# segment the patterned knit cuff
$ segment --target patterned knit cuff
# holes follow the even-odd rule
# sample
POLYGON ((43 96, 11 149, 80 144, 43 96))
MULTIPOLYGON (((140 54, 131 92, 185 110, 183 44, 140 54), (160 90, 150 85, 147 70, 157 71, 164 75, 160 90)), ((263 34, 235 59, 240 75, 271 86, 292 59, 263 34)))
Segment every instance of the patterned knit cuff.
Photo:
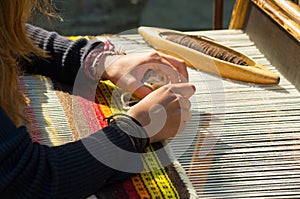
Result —
POLYGON ((150 140, 148 135, 145 130, 142 126, 137 120, 126 114, 120 113, 118 113, 106 118, 108 122, 109 125, 115 125, 123 131, 130 137, 138 152, 145 152, 145 148, 150 145, 150 140))
POLYGON ((97 70, 96 67, 103 67, 104 70, 104 63, 105 57, 110 55, 114 55, 118 54, 114 51, 115 48, 113 44, 108 41, 106 41, 102 43, 90 52, 86 57, 84 61, 84 69, 85 73, 91 80, 98 81, 101 79, 101 75, 103 74, 97 74, 97 70))

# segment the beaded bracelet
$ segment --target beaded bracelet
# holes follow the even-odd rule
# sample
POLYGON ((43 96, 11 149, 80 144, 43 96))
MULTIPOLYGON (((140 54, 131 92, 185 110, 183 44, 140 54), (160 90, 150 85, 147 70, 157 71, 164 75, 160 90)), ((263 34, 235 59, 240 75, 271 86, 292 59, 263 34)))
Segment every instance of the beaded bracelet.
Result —
POLYGON ((145 148, 150 145, 150 140, 148 135, 145 130, 137 120, 126 114, 122 113, 118 113, 104 119, 106 119, 109 125, 116 125, 127 134, 129 135, 133 142, 138 152, 144 152, 145 148))
POLYGON ((108 41, 106 41, 97 46, 89 53, 85 59, 84 64, 84 70, 86 75, 92 80, 96 81, 100 80, 102 74, 97 74, 96 67, 99 65, 103 65, 104 67, 104 61, 106 56, 120 54, 117 52, 115 52, 115 46, 111 43, 108 41))

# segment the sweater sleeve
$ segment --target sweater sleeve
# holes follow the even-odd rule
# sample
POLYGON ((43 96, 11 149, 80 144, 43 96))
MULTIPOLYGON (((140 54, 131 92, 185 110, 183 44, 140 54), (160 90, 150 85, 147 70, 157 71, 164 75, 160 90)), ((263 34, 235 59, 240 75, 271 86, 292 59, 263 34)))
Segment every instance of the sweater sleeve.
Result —
POLYGON ((132 160, 117 153, 114 148, 106 143, 104 138, 108 138, 111 142, 127 151, 137 152, 128 135, 115 125, 111 125, 96 133, 82 140, 55 147, 49 147, 32 142, 28 132, 24 126, 17 128, 9 118, 5 112, 0 108, 0 179, 0 198, 65 198, 84 198, 94 193, 100 188, 124 177, 128 177, 128 173, 120 171, 104 164, 92 155, 91 150, 95 152, 101 152, 100 155, 104 155, 110 157, 119 165, 127 165, 131 167, 137 167, 142 171, 143 167, 140 157, 132 160))
POLYGON ((48 52, 49 58, 40 58, 33 55, 30 62, 23 60, 20 61, 20 64, 23 70, 28 73, 39 74, 47 76, 59 81, 63 83, 73 84, 80 66, 81 67, 85 57, 92 49, 99 45, 103 45, 102 41, 94 40, 88 40, 84 38, 81 38, 75 41, 73 41, 55 32, 50 32, 38 27, 32 26, 34 25, 27 24, 26 28, 28 37, 33 41, 35 45, 44 50, 48 52))

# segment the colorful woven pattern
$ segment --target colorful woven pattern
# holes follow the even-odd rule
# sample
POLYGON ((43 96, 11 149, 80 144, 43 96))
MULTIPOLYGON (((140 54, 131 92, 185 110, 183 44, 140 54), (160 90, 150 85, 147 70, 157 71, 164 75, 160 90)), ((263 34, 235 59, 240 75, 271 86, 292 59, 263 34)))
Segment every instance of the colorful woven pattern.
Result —
MULTIPOLYGON (((27 114, 32 122, 28 127, 34 141, 49 145, 59 145, 76 140, 76 138, 85 136, 70 127, 72 122, 72 111, 67 111, 72 105, 72 95, 64 93, 67 98, 60 95, 53 88, 52 82, 47 78, 40 76, 25 76, 21 78, 22 88, 31 100, 31 105, 27 110, 27 114)), ((116 198, 193 198, 193 191, 184 171, 178 162, 175 162, 171 165, 162 168, 161 159, 154 153, 149 153, 143 160, 145 167, 153 171, 136 174, 121 182, 101 190, 92 197, 96 198, 107 198, 111 199, 116 198)), ((93 108, 97 116, 97 122, 93 121, 85 121, 91 130, 97 130, 106 126, 107 124, 103 119, 115 113, 123 112, 121 103, 118 97, 122 91, 108 81, 99 83, 96 92, 95 102, 89 101, 79 97, 73 98, 80 106, 83 109, 93 108), (112 91, 114 94, 112 98, 112 91)), ((156 147, 161 147, 159 145, 153 145, 147 148, 147 152, 153 152, 156 147)))
POLYGON ((74 141, 74 137, 70 129, 65 115, 56 93, 53 88, 52 82, 48 78, 41 76, 24 76, 20 78, 20 83, 24 93, 28 96, 31 102, 26 111, 27 116, 31 122, 26 126, 31 135, 33 141, 37 142, 51 146, 55 146, 63 144, 69 142, 74 141))

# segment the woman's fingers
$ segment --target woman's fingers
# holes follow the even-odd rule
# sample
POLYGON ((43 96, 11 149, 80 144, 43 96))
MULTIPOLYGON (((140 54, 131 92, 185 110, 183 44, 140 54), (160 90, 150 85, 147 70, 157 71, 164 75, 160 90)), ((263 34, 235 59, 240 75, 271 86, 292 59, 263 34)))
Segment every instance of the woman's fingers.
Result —
POLYGON ((142 100, 131 108, 127 113, 139 121, 145 128, 150 138, 150 141, 153 142, 163 140, 172 137, 176 136, 176 134, 182 131, 186 126, 186 122, 191 119, 191 115, 190 111, 191 105, 189 99, 195 91, 194 85, 187 83, 180 83, 176 84, 169 84, 161 87, 148 95, 142 100), (157 115, 154 118, 149 116, 155 114, 157 115), (157 109, 152 109, 156 107, 157 109))
POLYGON ((169 85, 172 92, 173 92, 177 94, 179 94, 187 98, 189 98, 194 94, 196 89, 194 85, 189 83, 181 83, 179 84, 175 84, 169 85))
POLYGON ((151 92, 151 89, 146 86, 142 82, 146 72, 150 69, 159 70, 166 75, 167 81, 162 84, 172 83, 176 83, 187 82, 187 72, 185 64, 182 60, 176 58, 156 51, 154 51, 150 53, 141 53, 131 54, 119 56, 116 58, 111 57, 107 57, 107 59, 112 60, 105 65, 105 69, 104 73, 107 79, 111 80, 115 84, 120 87, 136 94, 139 98, 143 98, 151 92))
POLYGON ((182 59, 176 58, 176 57, 161 53, 158 54, 170 63, 170 65, 171 65, 180 73, 182 77, 181 78, 181 82, 188 82, 188 74, 186 64, 182 59))
POLYGON ((151 64, 158 63, 150 68, 157 69, 158 69, 162 70, 165 74, 170 76, 170 79, 172 83, 188 82, 188 74, 185 62, 182 60, 172 56, 162 53, 156 51, 149 53, 150 60, 148 60, 148 63, 151 64))
POLYGON ((169 108, 175 110, 177 109, 188 110, 191 108, 191 103, 188 98, 181 96, 183 95, 175 94, 176 97, 169 103, 169 108))
POLYGON ((179 105, 182 109, 184 109, 189 110, 191 107, 191 103, 187 98, 180 95, 177 96, 177 97, 179 105))

